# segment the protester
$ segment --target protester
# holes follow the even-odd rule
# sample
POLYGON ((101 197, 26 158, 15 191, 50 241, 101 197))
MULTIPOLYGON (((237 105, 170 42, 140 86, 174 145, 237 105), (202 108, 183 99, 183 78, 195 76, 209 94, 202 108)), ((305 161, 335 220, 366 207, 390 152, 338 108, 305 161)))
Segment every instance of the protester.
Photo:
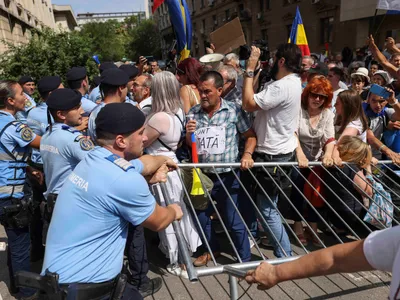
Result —
MULTIPOLYGON (((148 139, 144 144, 147 153, 153 155, 163 155, 171 158, 174 162, 179 163, 175 153, 181 140, 182 134, 185 129, 184 126, 185 118, 179 93, 179 83, 173 74, 169 72, 163 71, 155 75, 152 82, 153 86, 152 107, 146 123, 144 134, 148 139)), ((184 193, 181 181, 177 172, 173 171, 168 174, 167 188, 172 201, 178 204, 181 208, 184 214, 180 224, 189 248, 192 253, 196 252, 197 247, 201 245, 201 241, 189 213, 183 200, 184 193)), ((171 225, 163 231, 159 232, 161 242, 159 246, 161 250, 170 260, 170 264, 166 268, 169 273, 186 278, 189 278, 182 261, 179 261, 178 246, 173 227, 171 225)), ((166 206, 165 200, 161 192, 159 185, 152 185, 153 192, 159 205, 166 206)))
POLYGON ((375 73, 376 72, 379 70, 379 65, 376 61, 372 61, 370 65, 370 70, 369 74, 371 78, 375 73))
POLYGON ((145 74, 138 76, 133 83, 132 87, 134 98, 134 99, 138 104, 139 109, 146 115, 144 116, 148 116, 151 110, 152 106, 152 96, 151 98, 152 92, 152 76, 148 74, 145 74))
MULTIPOLYGON (((250 58, 247 62, 243 91, 243 109, 249 112, 257 112, 253 126, 257 136, 257 145, 255 156, 255 162, 281 162, 294 161, 294 152, 298 144, 295 134, 298 124, 302 89, 299 75, 301 67, 301 52, 297 45, 290 44, 283 44, 278 47, 271 72, 271 76, 275 81, 266 85, 261 93, 255 94, 252 87, 254 72, 260 56, 260 50, 253 46, 250 58)), ((291 256, 291 245, 285 229, 281 222, 281 218, 276 208, 278 200, 278 190, 273 180, 263 171, 257 172, 257 178, 262 186, 268 186, 267 192, 271 203, 260 189, 257 190, 257 203, 269 226, 264 225, 264 230, 268 233, 269 241, 274 247, 275 257, 291 256)), ((273 176, 276 183, 285 177, 280 171, 273 167, 267 167, 268 172, 273 176)))
MULTIPOLYGON (((331 85, 328 80, 323 77, 314 77, 308 84, 304 90, 302 95, 298 129, 296 133, 299 140, 299 144, 296 149, 296 156, 300 168, 305 168, 300 171, 301 175, 295 171, 292 178, 300 192, 294 186, 292 189, 291 199, 298 211, 302 214, 304 201, 302 195, 305 184, 305 178, 307 178, 311 171, 308 167, 308 162, 322 160, 323 164, 328 167, 333 165, 332 155, 335 141, 334 116, 330 108, 333 94, 331 85)), ((312 240, 313 244, 320 246, 319 240, 314 236, 318 234, 317 227, 317 222, 319 218, 311 208, 307 206, 308 213, 306 219, 316 234, 310 234, 306 231, 308 237, 312 240)), ((293 210, 294 231, 302 244, 307 246, 308 242, 304 234, 301 216, 293 210)))
POLYGON ((334 113, 336 112, 335 107, 337 97, 339 93, 345 90, 347 90, 347 88, 344 84, 345 89, 340 86, 344 77, 344 73, 340 68, 334 67, 329 70, 328 75, 327 77, 331 84, 333 89, 333 97, 332 99, 331 108, 334 113))
POLYGON ((360 67, 355 72, 351 74, 351 80, 352 90, 356 91, 361 96, 363 100, 366 100, 367 94, 366 88, 369 86, 370 79, 368 75, 368 71, 365 67, 360 67))
POLYGON ((387 72, 382 70, 379 70, 375 72, 371 79, 371 82, 380 86, 384 87, 391 83, 391 81, 392 81, 387 72))
POLYGON ((312 65, 308 71, 308 74, 307 81, 311 81, 315 76, 322 76, 327 77, 329 69, 328 69, 327 65, 321 62, 317 62, 316 64, 312 65))
MULTIPOLYGON (((247 116, 242 109, 235 104, 221 98, 223 87, 223 78, 217 71, 208 71, 201 76, 198 87, 201 98, 200 105, 193 106, 189 111, 189 115, 193 115, 195 119, 188 121, 186 128, 186 136, 187 144, 191 146, 191 134, 195 132, 200 162, 220 163, 227 162, 238 162, 238 150, 239 133, 246 138, 245 150, 241 160, 241 169, 247 169, 253 166, 252 154, 256 145, 256 137, 254 132, 251 128, 247 116), (204 143, 211 140, 214 142, 204 143)), ((248 235, 243 224, 234 207, 238 205, 238 198, 240 187, 238 179, 241 173, 237 169, 226 168, 207 169, 203 170, 210 178, 215 183, 210 195, 217 201, 216 205, 228 230, 230 230, 233 242, 243 262, 249 261, 251 257, 248 235), (229 194, 228 200, 225 188, 229 194)), ((196 211, 203 231, 215 257, 220 254, 219 246, 211 222, 211 216, 214 212, 213 205, 209 204, 207 209, 196 211)), ((194 262, 194 266, 204 266, 212 259, 210 253, 206 252, 194 262)))
MULTIPOLYGON (((135 226, 142 224, 151 230, 158 231, 165 229, 172 221, 182 219, 182 211, 176 203, 165 207, 159 206, 151 194, 143 176, 151 176, 150 183, 165 182, 169 166, 176 169, 176 164, 167 157, 141 157, 143 153, 143 144, 147 138, 143 135, 145 118, 139 109, 128 103, 112 103, 105 106, 99 113, 96 119, 96 134, 99 147, 87 154, 70 175, 60 191, 55 207, 46 242, 46 251, 42 271, 43 276, 47 271, 59 274, 59 283, 64 285, 67 294, 84 299, 104 298, 113 292, 117 278, 122 270, 123 257, 129 223, 135 226), (99 288, 97 283, 103 283, 103 288, 99 288), (71 218, 75 220, 70 222, 64 221, 71 218), (81 288, 85 283, 85 289, 81 288), (113 184, 103 184, 108 182, 113 184)), ((124 299, 143 299, 136 289, 128 282, 124 291, 124 299)))
POLYGON ((134 92, 133 87, 135 80, 137 77, 139 73, 139 69, 129 64, 124 64, 119 67, 119 69, 125 72, 128 76, 129 80, 127 84, 128 92, 126 99, 125 103, 126 102, 130 103, 134 105, 137 105, 137 103, 138 102, 134 101, 134 92))
POLYGON ((199 61, 193 58, 187 58, 178 64, 176 71, 177 71, 177 78, 179 82, 183 85, 180 90, 180 94, 183 104, 185 114, 187 114, 190 108, 200 103, 200 95, 197 86, 198 86, 200 77, 203 72, 203 68, 199 61))
POLYGON ((217 68, 217 72, 219 72, 223 78, 224 82, 223 88, 221 96, 224 100, 233 102, 240 106, 242 105, 242 89, 237 85, 238 75, 238 74, 234 67, 233 67, 229 65, 222 65, 217 68))
POLYGON ((240 62, 239 57, 237 54, 233 53, 228 53, 225 57, 223 61, 223 65, 232 66, 235 70, 237 73, 237 77, 236 84, 238 88, 238 89, 242 90, 243 86, 243 72, 240 66, 240 62))
POLYGON ((30 271, 30 252, 29 215, 33 205, 32 199, 29 199, 29 195, 24 194, 24 187, 26 172, 34 172, 28 166, 27 162, 30 152, 30 147, 39 148, 40 142, 40 137, 35 134, 30 128, 15 120, 15 114, 19 111, 23 111, 25 107, 26 99, 21 85, 14 81, 6 80, 0 82, 0 142, 2 146, 0 149, 1 157, 0 164, 1 168, 0 195, 0 222, 4 227, 8 240, 8 259, 7 263, 9 272, 10 286, 10 292, 14 294, 21 299, 35 299, 35 291, 28 288, 17 288, 14 276, 18 271, 30 271), (16 205, 20 205, 17 212, 4 212, 3 207, 15 208, 16 205), (26 205, 22 205, 26 200, 26 205))
MULTIPOLYGON (((250 284, 255 283, 259 283, 258 290, 264 290, 269 289, 281 282, 310 277, 328 275, 336 273, 349 273, 363 271, 368 271, 376 269, 395 274, 398 274, 399 270, 398 260, 400 255, 399 238, 400 240, 400 226, 397 227, 371 233, 365 240, 342 244, 334 246, 308 254, 294 261, 278 265, 271 265, 265 262, 260 265, 255 271, 249 271, 246 276, 246 281, 250 284)), ((392 281, 388 299, 393 300, 398 299, 400 281, 398 276, 394 276, 392 281)))
POLYGON ((314 64, 314 60, 312 57, 308 56, 303 56, 302 60, 301 69, 301 76, 302 86, 303 90, 306 86, 307 84, 307 79, 309 74, 308 72, 310 69, 314 64))

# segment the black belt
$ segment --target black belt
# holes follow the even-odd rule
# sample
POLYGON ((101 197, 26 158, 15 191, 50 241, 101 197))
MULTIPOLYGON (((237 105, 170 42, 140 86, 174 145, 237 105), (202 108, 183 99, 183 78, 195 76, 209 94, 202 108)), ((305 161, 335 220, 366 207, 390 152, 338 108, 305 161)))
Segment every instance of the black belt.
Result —
POLYGON ((115 279, 102 283, 92 283, 82 284, 84 283, 60 284, 61 290, 67 292, 68 296, 73 296, 72 299, 79 300, 88 300, 88 299, 92 300, 101 299, 107 296, 111 297, 113 290, 115 286, 115 279))

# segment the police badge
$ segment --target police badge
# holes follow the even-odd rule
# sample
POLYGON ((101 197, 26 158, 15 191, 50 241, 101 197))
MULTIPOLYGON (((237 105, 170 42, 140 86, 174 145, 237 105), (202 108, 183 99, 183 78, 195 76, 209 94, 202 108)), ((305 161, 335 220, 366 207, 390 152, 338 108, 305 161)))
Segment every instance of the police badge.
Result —
POLYGON ((33 136, 33 132, 30 127, 26 127, 21 130, 21 138, 25 141, 31 141, 33 136))
POLYGON ((81 149, 87 151, 92 150, 94 148, 94 144, 93 143, 90 139, 86 138, 81 138, 79 142, 80 144, 81 149))

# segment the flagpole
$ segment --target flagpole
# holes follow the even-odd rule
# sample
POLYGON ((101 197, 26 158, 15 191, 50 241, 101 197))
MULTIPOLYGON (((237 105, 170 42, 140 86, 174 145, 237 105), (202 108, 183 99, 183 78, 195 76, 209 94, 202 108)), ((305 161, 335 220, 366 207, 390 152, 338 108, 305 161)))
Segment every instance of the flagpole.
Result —
POLYGON ((387 15, 387 11, 386 13, 383 17, 375 32, 374 36, 376 36, 380 28, 384 22, 387 15))
POLYGON ((376 9, 375 12, 373 19, 372 26, 371 26, 369 34, 372 34, 373 31, 376 23, 376 20, 378 9, 376 9))

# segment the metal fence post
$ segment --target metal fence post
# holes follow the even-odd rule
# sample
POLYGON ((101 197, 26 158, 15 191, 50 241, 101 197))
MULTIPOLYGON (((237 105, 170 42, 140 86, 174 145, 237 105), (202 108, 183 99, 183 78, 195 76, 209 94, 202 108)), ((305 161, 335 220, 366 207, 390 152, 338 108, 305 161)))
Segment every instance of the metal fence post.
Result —
POLYGON ((233 300, 237 300, 239 298, 238 291, 238 286, 236 277, 229 275, 230 294, 230 299, 233 300))

